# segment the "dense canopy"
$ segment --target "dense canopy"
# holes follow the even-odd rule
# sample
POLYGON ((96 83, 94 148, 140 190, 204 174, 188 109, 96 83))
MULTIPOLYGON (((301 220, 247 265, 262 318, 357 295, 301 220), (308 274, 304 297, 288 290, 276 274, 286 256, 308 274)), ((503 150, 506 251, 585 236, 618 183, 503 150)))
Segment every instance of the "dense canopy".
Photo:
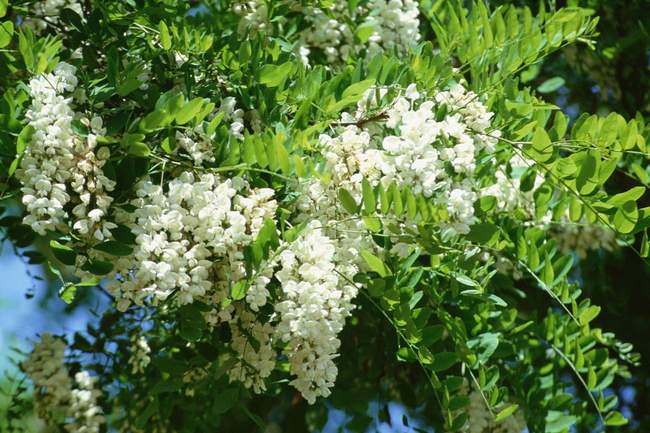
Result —
MULTIPOLYGON (((49 270, 61 301, 97 315, 84 332, 34 335, 30 351, 16 360, 21 372, 8 379, 11 398, 1 431, 122 432, 321 432, 332 413, 341 410, 340 431, 379 431, 380 425, 409 426, 410 431, 532 433, 643 431, 648 414, 619 399, 619 391, 630 386, 648 399, 639 357, 631 342, 648 342, 616 323, 622 317, 644 325, 643 309, 627 317, 610 297, 648 299, 648 172, 647 76, 632 99, 622 83, 608 72, 626 48, 611 49, 612 10, 594 1, 566 5, 444 0, 252 1, 105 0, 0 1, 0 229, 22 257, 49 270), (582 93, 586 83, 611 100, 590 105, 582 93), (398 401, 404 417, 395 420, 387 408, 398 401), (104 307, 95 313, 92 300, 100 298, 104 307)), ((628 44, 645 56, 649 39, 629 37, 628 44)))

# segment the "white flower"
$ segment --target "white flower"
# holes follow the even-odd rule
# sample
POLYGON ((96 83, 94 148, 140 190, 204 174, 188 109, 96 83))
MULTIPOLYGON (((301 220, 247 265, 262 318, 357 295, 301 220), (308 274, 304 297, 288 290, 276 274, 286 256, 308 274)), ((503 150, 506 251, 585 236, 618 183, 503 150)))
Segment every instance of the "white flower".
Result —
POLYGON ((272 346, 272 339, 274 330, 271 324, 257 321, 255 315, 240 308, 234 319, 229 322, 232 336, 231 348, 235 351, 237 362, 228 372, 230 382, 236 381, 241 382, 248 388, 252 388, 257 393, 265 391, 266 387, 264 381, 271 373, 275 365, 276 353, 272 346))
POLYGON ((64 341, 49 334, 43 334, 40 342, 35 345, 29 356, 22 364, 22 368, 32 381, 34 385, 34 396, 36 413, 49 425, 55 425, 63 423, 65 430, 70 432, 99 433, 101 426, 105 422, 102 408, 97 404, 97 400, 102 393, 95 388, 96 379, 92 377, 85 371, 78 372, 75 376, 75 384, 71 381, 64 363, 66 345, 64 341))
POLYGON ((143 373, 145 368, 148 366, 151 360, 149 354, 151 350, 145 337, 143 336, 134 336, 131 340, 132 343, 131 348, 131 354, 128 361, 132 368, 132 374, 143 373))
POLYGON ((51 74, 45 74, 30 80, 31 105, 25 116, 34 130, 31 141, 27 147, 16 175, 23 185, 23 203, 28 211, 23 221, 42 236, 49 230, 69 231, 69 224, 84 238, 100 240, 111 236, 110 229, 116 225, 103 220, 113 199, 107 193, 113 190, 115 183, 104 175, 102 168, 110 154, 108 147, 101 147, 99 154, 95 155, 96 135, 104 133, 101 117, 94 117, 90 120, 81 117, 81 122, 90 127, 92 133, 85 138, 77 135, 72 128, 72 121, 77 116, 71 106, 72 100, 64 95, 74 91, 77 84, 76 69, 67 63, 59 63, 51 74), (75 204, 71 216, 63 209, 70 202, 75 204))
POLYGON ((311 221, 297 240, 290 244, 280 255, 280 269, 275 275, 282 285, 283 299, 274 306, 280 318, 275 334, 279 340, 286 343, 284 351, 289 360, 290 373, 296 376, 290 383, 299 390, 305 399, 311 404, 320 396, 327 397, 330 393, 330 389, 334 384, 338 371, 334 362, 340 343, 336 335, 344 328, 345 320, 353 308, 352 301, 358 291, 354 284, 349 284, 336 270, 336 245, 331 239, 323 235, 319 221, 311 221))
MULTIPOLYGON (((119 278, 107 287, 117 299, 119 308, 123 310, 131 303, 141 305, 147 300, 156 305, 175 293, 174 303, 180 305, 199 300, 215 308, 205 318, 212 324, 229 319, 232 309, 221 310, 221 301, 228 295, 229 287, 246 277, 243 249, 255 239, 265 220, 274 218, 276 203, 271 189, 250 189, 242 179, 237 178, 224 180, 212 174, 197 176, 186 172, 169 182, 167 192, 151 181, 143 181, 136 187, 138 198, 131 202, 137 209, 132 213, 121 213, 122 223, 129 225, 136 236, 136 245, 132 256, 119 259, 115 262, 115 275, 119 278)), ((263 294, 252 297, 250 302, 259 307, 267 301, 263 294)), ((260 278, 258 290, 264 286, 260 278)))
POLYGON ((81 371, 75 375, 76 388, 72 390, 71 395, 70 407, 68 409, 68 415, 72 418, 72 422, 66 423, 65 427, 66 431, 73 433, 99 433, 102 425, 105 421, 102 408, 98 405, 97 400, 101 396, 101 392, 95 388, 96 378, 92 377, 85 371, 81 371))

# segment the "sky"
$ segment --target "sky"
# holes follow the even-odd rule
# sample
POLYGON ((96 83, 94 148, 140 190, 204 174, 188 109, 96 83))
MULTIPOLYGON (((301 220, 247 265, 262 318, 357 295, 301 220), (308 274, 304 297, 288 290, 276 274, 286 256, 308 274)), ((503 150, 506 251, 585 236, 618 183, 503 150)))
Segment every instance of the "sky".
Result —
POLYGON ((29 351, 30 342, 35 340, 38 334, 46 331, 54 334, 84 329, 88 319, 84 311, 80 310, 71 315, 65 315, 61 314, 66 305, 56 297, 49 302, 45 310, 39 308, 39 301, 45 293, 46 285, 44 281, 32 280, 27 273, 28 269, 33 275, 43 276, 43 272, 40 266, 26 265, 14 252, 10 243, 6 240, 0 247, 0 374, 6 370, 16 368, 10 363, 10 358, 16 359, 18 355, 11 348, 16 348, 29 351), (26 295, 34 283, 34 298, 28 299, 26 295))

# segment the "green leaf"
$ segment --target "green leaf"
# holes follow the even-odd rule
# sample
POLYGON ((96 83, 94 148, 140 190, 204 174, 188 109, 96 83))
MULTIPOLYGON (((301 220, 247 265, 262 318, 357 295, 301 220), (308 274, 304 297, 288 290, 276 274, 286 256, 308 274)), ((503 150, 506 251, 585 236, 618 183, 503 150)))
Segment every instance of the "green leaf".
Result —
POLYGON ((8 0, 0 0, 0 18, 5 16, 7 11, 8 5, 8 0))
POLYGON ((490 244, 496 241, 498 237, 499 228, 495 224, 489 223, 478 223, 480 224, 475 224, 470 227, 470 231, 467 235, 467 239, 473 242, 481 244, 490 244))
POLYGON ((145 143, 139 142, 134 142, 129 146, 128 151, 127 149, 128 154, 139 157, 147 157, 149 156, 151 152, 149 148, 145 143))
POLYGON ((123 97, 138 89, 141 84, 139 80, 135 77, 129 77, 118 83, 116 89, 118 95, 123 97))
POLYGON ((551 260, 548 255, 548 253, 545 253, 544 266, 542 273, 541 278, 545 285, 550 288, 552 285, 555 277, 553 268, 551 260))
POLYGON ((357 29, 355 33, 357 37, 362 44, 365 44, 369 39, 375 31, 374 25, 370 24, 363 24, 356 28, 357 29))
POLYGON ((12 21, 6 21, 0 24, 0 48, 6 47, 11 41, 12 37, 14 33, 14 25, 12 21))
POLYGON ((592 390, 596 388, 597 384, 597 376, 595 371, 592 365, 590 365, 588 369, 587 382, 587 386, 589 390, 592 390))
POLYGON ((476 281, 469 277, 465 275, 459 274, 455 274, 454 277, 458 282, 462 284, 470 287, 474 287, 481 288, 480 284, 476 281))
POLYGON ((491 332, 486 332, 474 338, 467 341, 467 346, 478 355, 478 362, 484 365, 494 353, 499 345, 499 335, 491 332))
POLYGON ((498 423, 511 415, 518 409, 518 405, 516 404, 510 404, 505 408, 500 411, 495 417, 495 422, 498 423))
POLYGON ((63 287, 59 291, 59 297, 67 304, 71 304, 75 297, 77 288, 75 284, 68 282, 63 285, 63 287))
POLYGON ((338 197, 341 204, 345 210, 352 214, 357 214, 358 206, 355 200, 349 192, 343 188, 338 189, 338 197))
POLYGON ((576 423, 577 419, 575 416, 569 415, 565 415, 563 412, 551 410, 546 417, 546 426, 545 433, 561 433, 567 430, 576 423))
POLYGON ((371 231, 376 233, 381 231, 381 222, 379 218, 375 217, 368 216, 364 216, 362 219, 366 228, 371 231))
POLYGON ((443 325, 433 325, 427 327, 422 330, 422 343, 425 347, 431 345, 439 340, 444 336, 445 329, 443 325))
POLYGON ((180 125, 184 125, 193 119, 200 111, 205 102, 204 98, 198 97, 193 99, 188 102, 176 113, 175 118, 176 123, 180 125))
POLYGON ((70 266, 75 265, 77 253, 71 248, 67 246, 62 244, 55 240, 51 240, 50 243, 50 247, 52 250, 54 256, 61 262, 66 265, 70 266))
POLYGON ((382 277, 387 277, 385 276, 391 275, 391 271, 387 267, 382 260, 370 252, 366 250, 362 250, 360 253, 370 269, 378 274, 382 277))
POLYGON ((537 91, 541 93, 549 93, 553 92, 557 90, 565 84, 565 80, 561 77, 555 77, 548 79, 541 84, 537 87, 537 91))
POLYGON ((166 50, 170 50, 171 46, 171 39, 168 27, 164 21, 160 21, 159 25, 160 35, 160 40, 162 47, 166 50))
POLYGON ((613 218, 613 224, 617 231, 623 234, 631 233, 634 229, 638 220, 639 214, 637 206, 634 201, 629 201, 618 207, 613 218))
POLYGON ((93 246, 93 249, 99 250, 115 256, 128 256, 133 252, 133 248, 127 245, 121 243, 117 241, 109 240, 93 246))
POLYGON ((553 154, 553 147, 550 139, 546 131, 542 128, 538 127, 533 135, 531 153, 534 159, 541 162, 547 162, 552 158, 553 154))
POLYGON ((31 125, 26 125, 21 131, 17 138, 16 153, 20 155, 24 152, 30 142, 35 131, 35 128, 31 125))
POLYGON ((362 192, 364 212, 367 214, 374 213, 376 209, 376 200, 373 189, 366 179, 362 179, 362 192))
POLYGON ((274 142, 273 147, 274 153, 277 160, 277 163, 281 171, 288 174, 290 170, 289 155, 285 147, 282 143, 278 142, 274 142))
POLYGON ((350 97, 359 97, 367 90, 374 85, 375 81, 374 79, 368 79, 363 81, 358 82, 351 85, 345 89, 342 95, 342 99, 346 99, 350 97))
POLYGON ((293 65, 291 62, 287 62, 281 65, 276 65, 268 64, 263 66, 260 70, 260 83, 265 85, 268 87, 278 87, 288 78, 291 73, 293 69, 293 65))
POLYGON ((90 261, 81 268, 96 275, 105 275, 112 271, 113 267, 113 263, 107 261, 94 260, 96 261, 90 261))
POLYGON ((620 426, 625 425, 629 422, 628 421, 621 413, 617 411, 612 411, 614 412, 609 413, 605 419, 605 424, 608 426, 620 426))
POLYGON ((248 288, 248 283, 245 279, 232 285, 230 291, 230 296, 234 301, 238 301, 244 299, 246 295, 248 288))
POLYGON ((165 127, 169 124, 171 120, 171 116, 167 112, 163 110, 155 110, 144 117, 140 122, 139 126, 140 130, 145 132, 149 132, 157 130, 165 127))
POLYGON ((455 352, 440 352, 435 354, 433 363, 431 366, 432 370, 437 372, 447 370, 459 361, 459 359, 455 352))
POLYGON ((597 317, 601 310, 602 309, 598 306, 592 305, 582 311, 579 316, 579 320, 581 325, 585 325, 589 323, 594 319, 597 317))
POLYGON ((611 197, 607 200, 607 204, 613 206, 619 206, 623 205, 626 201, 635 201, 642 197, 645 192, 646 188, 643 186, 638 186, 632 188, 627 191, 615 195, 611 197))
POLYGON ((210 121, 207 126, 205 131, 207 135, 211 136, 215 132, 217 127, 218 127, 225 115, 225 111, 219 111, 210 121))

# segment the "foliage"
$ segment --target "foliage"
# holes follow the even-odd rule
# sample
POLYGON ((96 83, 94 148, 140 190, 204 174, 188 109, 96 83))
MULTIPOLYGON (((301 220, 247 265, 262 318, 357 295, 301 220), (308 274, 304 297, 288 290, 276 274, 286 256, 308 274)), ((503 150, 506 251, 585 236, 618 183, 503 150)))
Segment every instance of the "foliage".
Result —
MULTIPOLYGON (((319 430, 326 421, 327 405, 347 411, 349 431, 366 431, 373 421, 368 405, 401 400, 436 431, 457 431, 478 426, 474 395, 493 429, 515 419, 524 420, 530 431, 551 433, 615 428, 627 422, 610 387, 630 377, 629 367, 639 364, 631 345, 595 324, 602 309, 584 295, 574 263, 592 247, 579 242, 593 235, 597 248, 626 248, 642 263, 648 254, 649 207, 643 207, 645 181, 618 188, 615 173, 645 168, 647 127, 644 119, 583 113, 574 122, 545 96, 562 85, 556 78, 531 87, 530 70, 564 46, 593 46, 598 19, 592 9, 501 6, 450 1, 417 1, 419 37, 407 38, 376 7, 392 7, 379 1, 348 1, 342 8, 325 1, 214 2, 197 5, 169 0, 107 1, 72 4, 50 17, 28 1, 4 6, 0 0, 3 99, 0 105, 0 198, 23 202, 25 216, 0 219, 8 238, 20 249, 45 240, 45 253, 38 256, 64 283, 60 299, 71 303, 78 293, 96 289, 108 292, 115 305, 84 333, 67 336, 66 364, 58 367, 68 394, 86 389, 71 378, 91 371, 104 395, 97 402, 107 419, 94 422, 127 431, 253 431, 277 424, 281 431, 319 430), (309 37, 321 15, 343 22, 331 40, 309 37), (441 129, 427 143, 430 125, 441 129), (469 155, 463 153, 466 138, 472 143, 469 155), (182 214, 180 229, 171 215, 182 214)), ((74 411, 48 418, 58 427, 80 421, 74 411)), ((37 405, 52 397, 33 375, 37 405)), ((403 2, 404 19, 413 20, 407 1, 403 2)))

